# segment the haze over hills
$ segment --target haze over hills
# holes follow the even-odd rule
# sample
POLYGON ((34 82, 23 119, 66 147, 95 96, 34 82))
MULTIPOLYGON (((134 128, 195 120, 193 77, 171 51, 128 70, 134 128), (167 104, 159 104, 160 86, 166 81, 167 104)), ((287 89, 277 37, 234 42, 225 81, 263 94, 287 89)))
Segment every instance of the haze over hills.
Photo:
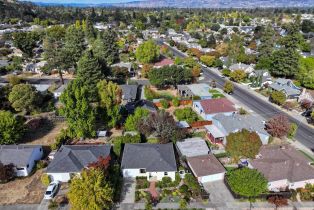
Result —
POLYGON ((59 1, 55 3, 51 3, 39 2, 35 2, 36 4, 43 5, 59 5, 83 7, 93 7, 97 6, 102 7, 142 7, 146 8, 161 7, 186 8, 245 8, 268 7, 314 7, 314 0, 145 0, 133 1, 125 3, 121 2, 122 3, 105 3, 106 1, 104 0, 104 3, 88 3, 80 3, 77 0, 76 3, 71 3, 66 0, 63 3, 59 1))

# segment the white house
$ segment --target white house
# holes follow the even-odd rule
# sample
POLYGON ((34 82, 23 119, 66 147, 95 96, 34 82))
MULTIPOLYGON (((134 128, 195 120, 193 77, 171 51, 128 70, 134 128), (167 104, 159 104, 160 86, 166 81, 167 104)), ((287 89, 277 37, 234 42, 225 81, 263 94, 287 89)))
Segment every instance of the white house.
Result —
POLYGON ((314 168, 310 164, 310 160, 301 153, 292 147, 288 145, 273 145, 271 146, 264 146, 260 149, 260 153, 256 157, 255 159, 249 162, 249 167, 256 169, 262 173, 268 181, 268 189, 271 191, 283 191, 287 189, 291 189, 304 188, 307 183, 314 184, 314 168))
POLYGON ((224 179, 225 172, 225 168, 222 165, 213 154, 209 154, 205 155, 192 157, 187 157, 187 163, 194 175, 200 183, 212 182, 222 180, 224 179))
POLYGON ((193 101, 193 108, 203 119, 208 120, 212 120, 213 116, 215 116, 217 114, 223 114, 229 116, 230 116, 237 111, 234 104, 232 102, 225 98, 221 98, 217 99, 208 99, 197 101, 193 101))
POLYGON ((4 164, 4 165, 13 164, 15 167, 16 176, 20 177, 24 176, 28 176, 31 172, 36 164, 36 162, 42 158, 43 154, 43 149, 41 145, 0 145, 0 162, 4 164))
POLYGON ((64 145, 57 151, 52 160, 50 164, 48 165, 46 173, 48 174, 52 181, 68 182, 72 177, 77 175, 81 173, 82 169, 86 168, 90 164, 96 162, 101 157, 105 159, 110 159, 111 145, 107 144, 100 145, 64 145))
POLYGON ((122 159, 121 165, 122 173, 124 178, 129 178, 133 179, 137 177, 146 177, 150 181, 160 181, 164 177, 169 177, 173 180, 175 180, 175 174, 177 170, 177 166, 173 147, 173 143, 163 144, 152 144, 142 143, 140 144, 125 144, 122 159))

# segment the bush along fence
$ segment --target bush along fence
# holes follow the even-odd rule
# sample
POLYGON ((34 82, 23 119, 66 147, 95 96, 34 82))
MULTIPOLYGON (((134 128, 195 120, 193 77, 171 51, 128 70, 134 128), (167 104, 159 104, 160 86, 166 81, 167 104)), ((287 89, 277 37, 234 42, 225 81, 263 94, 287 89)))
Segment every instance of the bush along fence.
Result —
MULTIPOLYGON (((192 105, 193 101, 191 100, 181 100, 180 99, 179 104, 184 106, 185 105, 192 105)), ((158 107, 162 107, 162 103, 160 102, 155 102, 154 104, 158 107)), ((174 106, 172 101, 168 101, 169 106, 174 106)))
POLYGON ((231 193, 234 198, 237 199, 268 199, 269 197, 278 196, 282 198, 290 199, 292 195, 292 192, 290 191, 271 192, 264 193, 259 195, 260 196, 252 197, 248 197, 240 195, 232 191, 232 190, 229 184, 228 183, 226 176, 224 179, 224 182, 226 186, 231 193))
POLYGON ((196 121, 198 122, 194 122, 189 125, 193 128, 199 128, 203 127, 207 125, 212 125, 212 121, 196 121))

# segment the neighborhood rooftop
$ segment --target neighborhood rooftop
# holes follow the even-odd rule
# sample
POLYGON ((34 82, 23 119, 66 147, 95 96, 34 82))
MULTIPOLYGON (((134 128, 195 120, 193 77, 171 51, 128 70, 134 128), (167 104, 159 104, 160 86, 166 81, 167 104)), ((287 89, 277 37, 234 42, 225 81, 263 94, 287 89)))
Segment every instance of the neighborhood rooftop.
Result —
POLYGON ((107 157, 110 153, 111 147, 108 143, 104 145, 63 145, 58 151, 55 155, 54 158, 47 168, 47 173, 79 172, 90 164, 98 160, 99 157, 107 157))
POLYGON ((276 146, 263 146, 261 149, 259 154, 257 158, 251 161, 251 165, 256 169, 265 175, 264 176, 269 180, 267 181, 288 180, 291 182, 296 182, 306 180, 314 179, 314 168, 309 165, 310 160, 308 160, 305 156, 295 149, 290 146, 286 145, 282 146, 276 146))
POLYGON ((189 165, 192 169, 193 173, 198 177, 214 174, 222 173, 225 172, 225 168, 222 165, 213 154, 209 154, 200 156, 192 157, 187 157, 187 162, 188 160, 189 165))
POLYGON ((223 124, 224 129, 223 132, 226 131, 225 135, 228 135, 229 133, 237 131, 237 130, 246 129, 250 131, 255 131, 262 134, 268 135, 267 131, 264 129, 265 127, 264 123, 262 118, 256 115, 251 114, 243 115, 238 114, 234 114, 231 116, 227 116, 222 114, 218 114, 213 117, 213 120, 215 120, 219 121, 222 126, 223 124))
POLYGON ((206 143, 203 139, 196 137, 194 138, 185 139, 181 141, 178 141, 176 144, 177 148, 178 147, 180 154, 186 157, 191 157, 196 156, 209 154, 210 151, 206 143))
POLYGON ((204 110, 205 114, 210 114, 228 112, 233 112, 237 111, 234 104, 232 102, 225 98, 220 98, 218 99, 209 99, 201 100, 200 103, 204 110))
POLYGON ((138 85, 120 85, 120 87, 122 90, 122 96, 123 100, 135 100, 137 96, 138 85))
POLYGON ((6 165, 6 164, 10 164, 12 163, 16 166, 25 166, 27 165, 31 155, 33 154, 33 150, 37 148, 42 148, 42 146, 40 145, 0 145, 0 162, 6 165))
POLYGON ((135 169, 142 168, 147 169, 145 170, 149 172, 166 171, 176 171, 177 167, 174 152, 173 145, 172 143, 164 144, 155 144, 142 143, 138 144, 125 144, 121 165, 121 169, 135 169))

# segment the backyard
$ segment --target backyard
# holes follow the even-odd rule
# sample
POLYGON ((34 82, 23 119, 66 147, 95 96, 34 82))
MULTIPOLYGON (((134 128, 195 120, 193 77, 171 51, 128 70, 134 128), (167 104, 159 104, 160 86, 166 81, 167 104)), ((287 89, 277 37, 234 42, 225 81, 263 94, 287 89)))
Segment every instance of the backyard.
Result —
POLYGON ((0 205, 19 204, 36 204, 40 203, 43 197, 46 187, 43 186, 41 180, 40 180, 42 173, 43 175, 43 170, 41 169, 42 170, 37 170, 34 174, 24 178, 17 178, 14 180, 4 184, 0 184, 0 205))

